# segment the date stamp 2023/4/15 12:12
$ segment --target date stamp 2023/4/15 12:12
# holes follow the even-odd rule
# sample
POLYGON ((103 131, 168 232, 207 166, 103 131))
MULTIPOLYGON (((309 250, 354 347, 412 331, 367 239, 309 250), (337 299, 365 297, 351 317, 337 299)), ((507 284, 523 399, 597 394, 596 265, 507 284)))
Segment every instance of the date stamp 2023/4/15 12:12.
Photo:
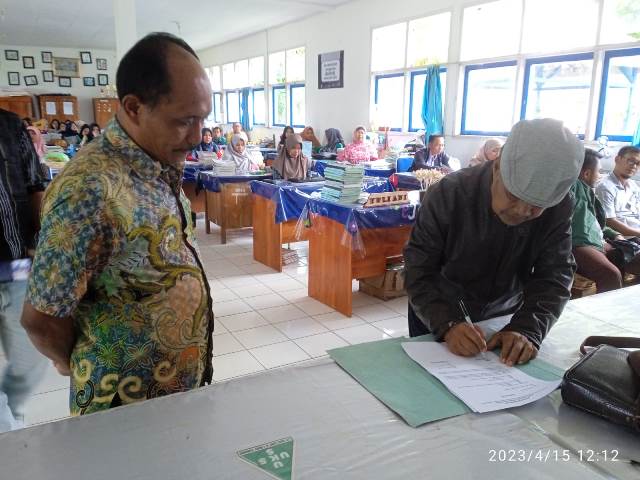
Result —
POLYGON ((618 461, 619 451, 614 449, 610 450, 598 450, 586 449, 582 450, 554 449, 490 449, 488 462, 538 462, 542 463, 553 462, 567 462, 573 460, 578 460, 581 462, 614 462, 618 461))

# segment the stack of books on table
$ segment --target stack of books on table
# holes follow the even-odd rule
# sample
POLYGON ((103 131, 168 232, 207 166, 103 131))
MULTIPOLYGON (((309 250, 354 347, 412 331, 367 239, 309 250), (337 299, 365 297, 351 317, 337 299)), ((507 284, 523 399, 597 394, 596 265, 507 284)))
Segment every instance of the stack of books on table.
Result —
POLYGON ((230 161, 214 160, 213 163, 213 173, 218 176, 234 176, 236 173, 236 167, 235 163, 230 161))
POLYGON ((330 201, 349 204, 357 203, 361 194, 364 176, 364 167, 361 165, 352 165, 332 162, 327 164, 324 174, 326 180, 321 193, 321 199, 330 201))

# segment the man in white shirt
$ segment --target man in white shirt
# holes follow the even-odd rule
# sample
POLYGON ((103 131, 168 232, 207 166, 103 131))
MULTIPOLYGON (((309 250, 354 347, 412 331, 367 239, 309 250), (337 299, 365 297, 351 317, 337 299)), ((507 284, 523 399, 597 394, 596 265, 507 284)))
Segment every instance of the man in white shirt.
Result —
POLYGON ((640 236, 640 187, 632 178, 637 172, 640 165, 640 148, 629 146, 621 148, 615 159, 615 167, 613 172, 602 180, 596 189, 596 193, 604 208, 607 226, 626 236, 640 236))

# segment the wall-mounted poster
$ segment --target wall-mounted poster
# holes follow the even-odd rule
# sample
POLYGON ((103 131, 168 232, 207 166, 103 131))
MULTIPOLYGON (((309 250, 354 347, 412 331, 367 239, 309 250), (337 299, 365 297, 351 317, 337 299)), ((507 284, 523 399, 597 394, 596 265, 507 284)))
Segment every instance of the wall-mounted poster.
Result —
POLYGON ((87 87, 91 87, 95 86, 95 77, 83 77, 83 85, 87 87))
POLYGON ((108 75, 106 74, 98 74, 98 85, 101 86, 107 86, 108 84, 108 75))
POLYGON ((11 87, 12 86, 20 85, 20 76, 19 72, 8 72, 8 83, 11 87))
POLYGON ((97 70, 107 70, 107 59, 103 58, 96 58, 96 66, 97 70))
POLYGON ((53 65, 54 75, 61 77, 69 77, 78 78, 80 77, 79 68, 79 59, 75 58, 53 57, 53 65))
POLYGON ((42 72, 43 82, 54 82, 54 75, 52 70, 43 70, 42 72))
POLYGON ((84 64, 91 64, 92 62, 91 52, 87 51, 81 51, 80 54, 81 63, 84 64))
POLYGON ((19 54, 18 50, 5 50, 5 58, 6 60, 17 61, 19 58, 19 54))
POLYGON ((41 51, 41 57, 42 63, 51 64, 53 56, 51 51, 41 51))
POLYGON ((34 58, 33 56, 24 56, 22 57, 23 63, 23 68, 26 69, 35 69, 34 58))
POLYGON ((69 77, 58 76, 58 83, 60 87, 70 88, 72 85, 71 78, 69 77))
POLYGON ((318 89, 340 88, 344 88, 344 50, 342 50, 318 55, 318 89))
POLYGON ((29 76, 24 76, 24 79, 25 85, 29 86, 33 86, 38 84, 37 76, 35 75, 27 75, 29 76))

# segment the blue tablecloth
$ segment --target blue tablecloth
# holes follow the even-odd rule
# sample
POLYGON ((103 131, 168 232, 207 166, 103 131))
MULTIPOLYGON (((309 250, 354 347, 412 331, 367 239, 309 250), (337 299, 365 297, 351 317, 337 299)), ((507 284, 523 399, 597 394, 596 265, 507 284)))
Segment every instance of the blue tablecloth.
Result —
MULTIPOLYGON (((365 167, 364 172, 365 176, 387 178, 396 172, 394 168, 379 169, 377 168, 369 168, 365 167)), ((314 170, 324 177, 324 171, 326 167, 327 161, 323 160, 316 160, 314 170)))
POLYGON ((353 235, 357 235, 361 229, 386 228, 390 228, 408 225, 412 225, 415 221, 418 207, 418 204, 409 204, 367 208, 357 205, 345 205, 312 198, 307 204, 307 208, 310 213, 317 214, 331 219, 344 225, 346 231, 353 235))
POLYGON ((420 181, 416 178, 414 174, 409 172, 403 173, 396 173, 397 184, 396 188, 399 190, 421 190, 422 188, 420 181))
POLYGON ((207 167, 197 164, 186 162, 185 165, 183 175, 183 182, 197 183, 198 179, 199 173, 208 170, 212 170, 213 166, 207 166, 207 167))
POLYGON ((220 192, 221 184, 228 183, 237 183, 250 182, 254 180, 260 180, 273 178, 271 173, 267 174, 253 175, 249 174, 229 176, 217 176, 211 171, 201 171, 199 173, 198 188, 201 188, 211 192, 220 192))
MULTIPOLYGON (((307 203, 312 198, 311 194, 322 189, 324 182, 294 183, 282 180, 277 180, 273 183, 269 182, 255 181, 251 183, 252 192, 274 202, 276 206, 275 219, 275 223, 280 223, 299 218, 307 203)), ((370 193, 376 193, 393 191, 388 180, 377 178, 365 178, 363 185, 363 191, 370 193)))

